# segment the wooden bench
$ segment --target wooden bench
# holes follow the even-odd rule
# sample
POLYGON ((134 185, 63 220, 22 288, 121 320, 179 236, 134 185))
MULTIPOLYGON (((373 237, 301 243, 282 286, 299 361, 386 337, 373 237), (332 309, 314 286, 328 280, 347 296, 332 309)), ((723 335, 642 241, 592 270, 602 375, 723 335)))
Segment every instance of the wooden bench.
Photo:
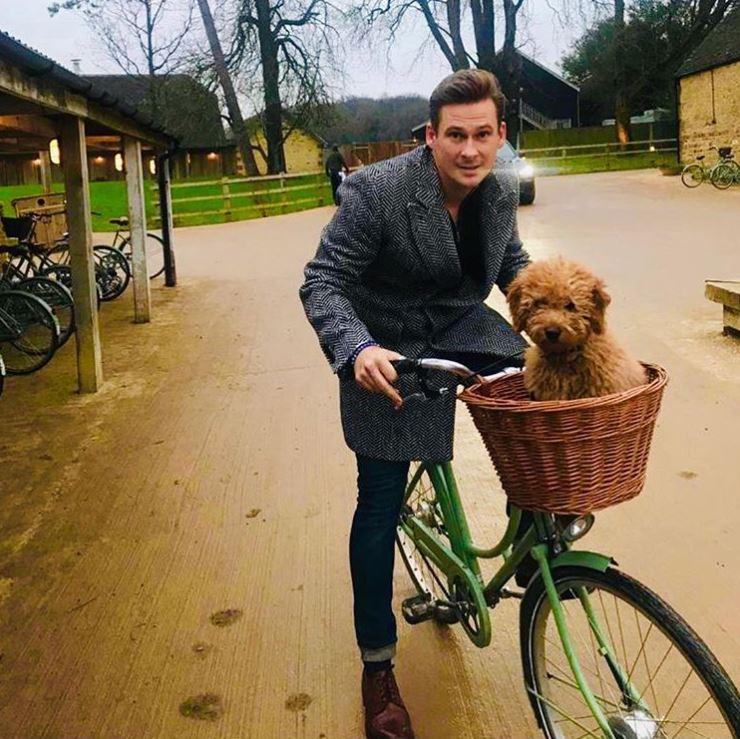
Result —
POLYGON ((740 280, 729 280, 727 281, 706 281, 705 286, 705 297, 711 301, 719 303, 723 305, 723 317, 724 333, 727 335, 732 335, 740 337, 740 280))

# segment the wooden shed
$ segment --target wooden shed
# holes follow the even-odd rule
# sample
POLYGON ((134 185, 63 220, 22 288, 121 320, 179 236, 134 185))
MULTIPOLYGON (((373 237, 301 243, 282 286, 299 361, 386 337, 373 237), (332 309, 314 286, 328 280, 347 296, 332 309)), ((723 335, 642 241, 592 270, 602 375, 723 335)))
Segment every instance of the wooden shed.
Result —
MULTIPOLYGON (((148 322, 151 316, 150 288, 146 262, 145 244, 144 177, 142 162, 142 148, 155 152, 159 160, 160 196, 165 247, 166 285, 176 284, 171 239, 171 218, 168 158, 176 142, 171 135, 105 89, 71 72, 10 36, 0 32, 0 137, 5 148, 48 153, 51 141, 58 141, 65 188, 76 327, 78 385, 81 392, 95 392, 103 380, 96 286, 94 276, 89 186, 88 144, 99 138, 118 138, 125 157, 129 218, 133 249, 134 317, 135 322, 148 322)), ((50 167, 47 160, 41 166, 50 167)))

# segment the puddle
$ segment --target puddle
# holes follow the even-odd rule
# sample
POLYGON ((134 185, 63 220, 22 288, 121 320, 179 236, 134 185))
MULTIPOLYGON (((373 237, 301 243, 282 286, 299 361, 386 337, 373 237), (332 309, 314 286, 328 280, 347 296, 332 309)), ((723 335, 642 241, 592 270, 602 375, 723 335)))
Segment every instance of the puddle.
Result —
POLYGON ((227 609, 213 613, 210 617, 210 621, 214 626, 223 627, 228 626, 236 622, 243 615, 243 611, 239 609, 227 609))
POLYGON ((186 700, 180 705, 179 710, 180 714, 186 717, 201 720, 210 721, 214 721, 220 718, 223 714, 223 707, 219 696, 212 693, 206 693, 191 697, 186 700))
POLYGON ((305 693, 298 693, 290 696, 285 702, 285 708, 290 711, 297 712, 304 711, 312 702, 312 697, 305 693))

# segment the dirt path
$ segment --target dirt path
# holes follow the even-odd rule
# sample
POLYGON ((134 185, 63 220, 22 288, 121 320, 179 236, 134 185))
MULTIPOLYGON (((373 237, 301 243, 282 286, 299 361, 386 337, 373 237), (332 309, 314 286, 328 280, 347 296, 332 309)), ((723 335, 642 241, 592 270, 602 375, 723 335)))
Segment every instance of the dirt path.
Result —
MULTIPOLYGON (((0 737, 27 738, 323 737, 354 739, 362 734, 346 555, 348 526, 353 506, 353 460, 342 444, 334 382, 296 300, 302 270, 331 211, 324 209, 270 220, 178 230, 179 289, 155 289, 155 323, 131 325, 131 295, 102 309, 106 386, 96 397, 74 395, 73 346, 36 376, 11 380, 0 403, 0 500, 0 737)), ((601 515, 587 547, 614 553, 623 567, 660 591, 696 626, 738 680, 740 660, 736 617, 740 587, 737 439, 740 384, 739 343, 719 336, 719 307, 704 301, 702 279, 740 276, 736 223, 740 193, 689 192, 651 173, 542 179, 535 207, 522 211, 521 234, 536 257, 558 250, 587 261, 607 277, 614 297, 612 322, 638 354, 668 367, 672 380, 654 447, 648 487, 642 498, 601 515)), ((516 606, 509 601, 495 611, 493 646, 482 652, 469 645, 459 631, 402 625, 398 675, 421 739, 508 739, 535 736, 520 678, 516 606)), ((486 541, 501 531, 503 499, 469 421, 460 413, 457 461, 475 536, 486 541)), ((402 571, 397 571, 397 595, 410 594, 402 571)))

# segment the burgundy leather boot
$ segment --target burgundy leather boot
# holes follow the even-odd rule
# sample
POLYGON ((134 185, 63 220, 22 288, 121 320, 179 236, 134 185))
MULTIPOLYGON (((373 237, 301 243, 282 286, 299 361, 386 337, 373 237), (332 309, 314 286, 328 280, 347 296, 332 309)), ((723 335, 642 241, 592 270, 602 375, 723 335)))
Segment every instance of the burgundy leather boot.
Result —
POLYGON ((362 680, 362 694, 365 711, 365 729, 367 739, 415 739, 409 715, 402 700, 392 669, 373 672, 363 671, 362 680))

